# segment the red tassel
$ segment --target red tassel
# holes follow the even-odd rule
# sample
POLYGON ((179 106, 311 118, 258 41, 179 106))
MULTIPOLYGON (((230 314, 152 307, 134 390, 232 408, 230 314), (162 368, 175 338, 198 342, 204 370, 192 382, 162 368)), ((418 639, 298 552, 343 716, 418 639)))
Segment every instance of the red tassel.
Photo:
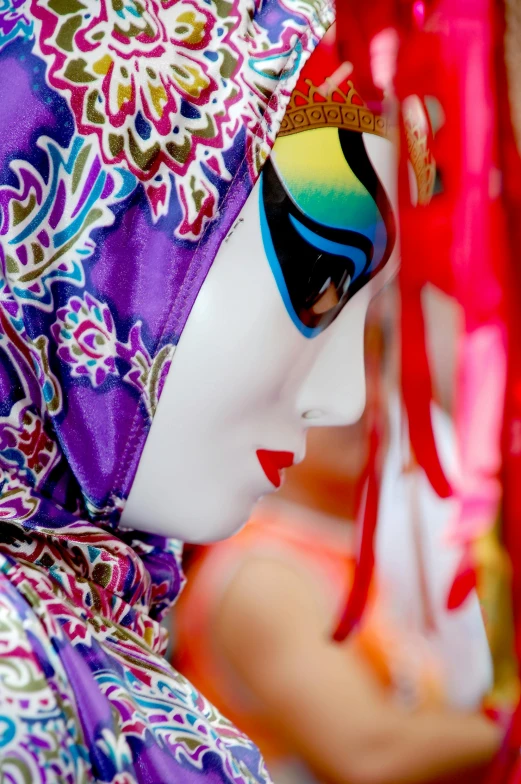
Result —
POLYGON ((451 487, 444 473, 437 451, 431 418, 432 383, 425 341, 425 329, 419 290, 413 294, 410 290, 404 295, 402 285, 402 391, 409 422, 409 436, 415 459, 425 472, 433 489, 442 498, 449 497, 452 493, 451 487))
MULTIPOLYGON (((441 253, 436 259, 429 256, 429 247, 441 250, 439 237, 435 239, 430 235, 429 218, 431 214, 431 205, 412 206, 410 196, 408 161, 403 155, 400 160, 399 179, 401 247, 400 291, 401 297, 401 378, 403 399, 408 418, 410 443, 417 463, 421 466, 435 492, 442 498, 452 496, 452 489, 439 460, 431 418, 431 402, 433 398, 432 381, 427 352, 425 328, 421 298, 422 286, 431 278, 430 271, 437 268, 443 270, 442 278, 445 285, 449 282, 448 258, 441 253), (418 248, 422 248, 421 262, 418 256, 418 248)), ((401 149, 407 149, 406 131, 403 120, 401 126, 401 149)))
POLYGON ((367 601, 374 568, 374 538, 377 522, 380 485, 380 478, 377 463, 379 452, 378 448, 380 439, 376 425, 371 429, 370 440, 370 447, 367 468, 367 491, 363 522, 359 559, 356 568, 353 582, 347 603, 333 636, 334 640, 339 642, 345 640, 361 620, 367 601))
POLYGON ((466 551, 463 555, 457 570, 456 576, 452 584, 447 600, 447 610, 454 610, 461 607, 477 584, 477 580, 475 568, 470 555, 470 552, 466 551))

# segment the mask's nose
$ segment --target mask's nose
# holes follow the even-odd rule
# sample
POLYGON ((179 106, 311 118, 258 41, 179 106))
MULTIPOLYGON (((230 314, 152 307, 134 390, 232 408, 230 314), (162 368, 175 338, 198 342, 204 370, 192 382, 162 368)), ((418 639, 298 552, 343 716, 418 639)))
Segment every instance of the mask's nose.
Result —
POLYGON ((339 316, 325 332, 316 339, 322 342, 315 361, 302 386, 297 401, 299 414, 306 422, 306 426, 337 426, 351 424, 357 421, 363 413, 366 397, 364 359, 364 330, 366 315, 370 299, 370 294, 367 287, 359 292, 346 306, 339 316))

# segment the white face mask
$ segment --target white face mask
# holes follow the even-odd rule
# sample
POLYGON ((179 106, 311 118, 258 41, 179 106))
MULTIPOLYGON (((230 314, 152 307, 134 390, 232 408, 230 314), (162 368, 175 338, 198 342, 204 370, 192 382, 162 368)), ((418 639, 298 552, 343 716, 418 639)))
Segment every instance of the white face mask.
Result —
MULTIPOLYGON (((304 458, 306 430, 310 427, 350 424, 358 419, 365 405, 365 380, 363 358, 364 322, 369 301, 391 276, 396 266, 396 249, 385 267, 351 298, 326 329, 310 331, 298 324, 295 312, 281 290, 280 270, 274 269, 261 228, 261 183, 257 183, 228 238, 224 241, 197 298, 179 342, 122 518, 122 524, 139 530, 176 537, 189 542, 209 542, 231 535, 247 520, 257 500, 280 485, 282 467, 304 458)), ((368 157, 390 199, 395 204, 395 154, 390 141, 363 134, 368 157)), ((321 149, 317 146, 316 155, 320 163, 321 149)))

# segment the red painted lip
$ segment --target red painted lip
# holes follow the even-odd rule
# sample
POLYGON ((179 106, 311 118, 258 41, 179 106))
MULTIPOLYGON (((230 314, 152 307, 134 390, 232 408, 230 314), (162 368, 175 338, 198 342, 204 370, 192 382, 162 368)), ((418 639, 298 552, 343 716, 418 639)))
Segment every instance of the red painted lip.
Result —
POLYGON ((259 449, 256 453, 261 466, 270 482, 277 488, 281 486, 281 477, 280 472, 285 468, 292 466, 294 461, 294 453, 290 452, 259 449))

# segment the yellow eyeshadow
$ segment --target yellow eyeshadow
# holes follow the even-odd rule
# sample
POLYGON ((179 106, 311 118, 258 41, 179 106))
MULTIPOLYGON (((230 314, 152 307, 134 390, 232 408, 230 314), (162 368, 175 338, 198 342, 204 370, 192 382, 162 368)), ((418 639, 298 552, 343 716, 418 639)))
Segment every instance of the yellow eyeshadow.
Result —
POLYGON ((342 150, 337 128, 321 128, 305 131, 277 139, 273 152, 274 165, 288 192, 299 208, 310 217, 326 225, 344 227, 351 223, 354 217, 360 228, 373 226, 376 218, 377 208, 371 196, 349 167, 342 150))
POLYGON ((354 175, 348 165, 343 154, 336 128, 321 128, 278 138, 274 147, 273 154, 278 171, 289 184, 298 186, 307 182, 322 183, 335 191, 342 191, 348 188, 365 194, 365 188, 354 175))

